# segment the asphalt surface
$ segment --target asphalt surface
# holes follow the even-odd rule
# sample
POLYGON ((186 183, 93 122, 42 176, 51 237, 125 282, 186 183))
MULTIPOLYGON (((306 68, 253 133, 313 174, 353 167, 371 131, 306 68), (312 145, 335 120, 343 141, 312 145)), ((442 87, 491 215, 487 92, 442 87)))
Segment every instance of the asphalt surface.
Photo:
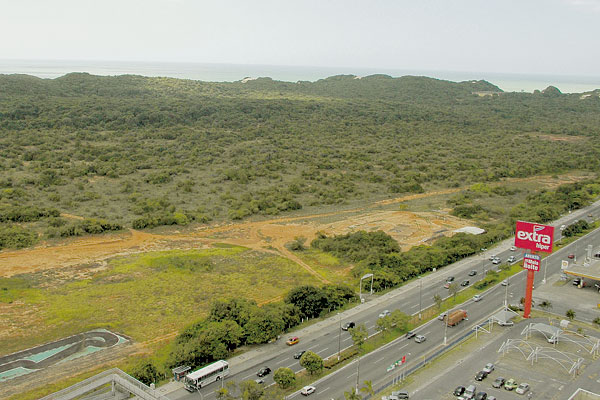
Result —
MULTIPOLYGON (((460 261, 342 313, 297 332, 293 332, 282 338, 276 343, 263 346, 231 362, 231 374, 226 380, 242 381, 257 378, 256 373, 262 366, 268 366, 273 371, 280 367, 288 367, 297 372, 302 369, 293 354, 301 350, 311 350, 325 359, 352 345, 350 334, 340 329, 341 324, 350 321, 367 326, 370 335, 375 333, 378 316, 382 311, 399 309, 408 314, 415 314, 433 304, 435 293, 448 298, 448 290, 443 287, 447 278, 452 275, 458 284, 468 278, 472 283, 481 278, 482 272, 496 267, 489 259, 492 254, 498 256, 504 264, 510 255, 514 255, 518 261, 522 256, 521 252, 509 250, 514 239, 509 239, 499 244, 493 249, 460 261), (300 343, 289 347, 284 344, 286 336, 300 336, 300 343), (469 277, 468 272, 477 270, 477 276, 469 277)), ((350 390, 359 381, 371 380, 375 388, 392 377, 398 370, 387 373, 386 368, 406 354, 408 366, 436 349, 444 341, 444 323, 434 319, 418 329, 416 333, 425 335, 427 339, 424 343, 417 344, 413 340, 399 339, 361 358, 359 369, 358 360, 316 382, 317 391, 309 397, 316 399, 344 398, 344 391, 350 390)), ((460 307, 467 309, 469 320, 446 330, 447 341, 474 327, 476 321, 483 319, 502 306, 507 296, 509 303, 517 303, 524 294, 526 275, 522 272, 511 278, 511 283, 507 288, 499 285, 484 293, 482 301, 476 303, 471 301, 460 307)), ((555 222, 555 240, 561 237, 560 226, 582 218, 597 219, 600 214, 600 200, 589 207, 564 216, 555 222), (586 217, 591 213, 593 218, 586 217)), ((171 399, 191 399, 214 400, 221 385, 217 382, 201 389, 200 393, 190 393, 182 388, 166 395, 171 399)), ((574 252, 574 243, 547 257, 548 275, 559 270, 561 261, 569 253, 574 252)), ((600 243, 600 229, 577 241, 578 257, 582 257, 588 243, 600 243)), ((536 285, 542 284, 543 270, 536 274, 536 285)), ((266 386, 273 383, 272 373, 264 378, 266 386)), ((301 397, 298 391, 287 398, 301 397)))

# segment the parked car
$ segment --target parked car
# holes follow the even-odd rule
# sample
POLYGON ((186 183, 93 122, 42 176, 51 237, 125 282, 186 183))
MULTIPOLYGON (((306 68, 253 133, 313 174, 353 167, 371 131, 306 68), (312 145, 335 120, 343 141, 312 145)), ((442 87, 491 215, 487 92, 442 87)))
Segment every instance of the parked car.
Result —
POLYGON ((511 391, 517 388, 519 386, 513 378, 510 378, 509 380, 505 382, 504 386, 505 390, 511 391))
POLYGON ((473 276, 477 275, 477 271, 475 270, 471 270, 468 275, 469 276, 473 276))
POLYGON ((567 257, 567 258, 572 259, 576 258, 575 257, 574 253, 570 253, 567 257))
POLYGON ((460 396, 464 393, 466 388, 463 386, 460 386, 456 387, 453 393, 454 396, 460 396))
POLYGON ((354 328, 356 323, 351 321, 344 324, 341 329, 345 331, 348 331, 348 329, 354 328))
POLYGON ((379 315, 379 318, 383 318, 388 316, 392 314, 391 313, 390 311, 386 309, 387 310, 382 311, 379 315))
POLYGON ((299 338, 297 337, 290 337, 286 342, 287 345, 294 345, 298 343, 299 342, 299 338))
POLYGON ((482 370, 483 371, 479 371, 475 377, 475 378, 477 381, 481 381, 487 377, 488 373, 482 370))
POLYGON ((465 399, 472 399, 475 397, 476 391, 476 386, 474 385, 469 385, 465 390, 465 391, 462 397, 465 399))
POLYGON ((566 227, 566 225, 564 224, 560 226, 560 229, 561 231, 565 229, 566 227))
POLYGON ((469 280, 465 280, 461 282, 461 286, 465 287, 469 285, 470 283, 470 281, 469 280))
POLYGON ((416 336, 416 333, 412 331, 408 331, 405 336, 408 339, 410 339, 416 336))
POLYGON ((529 391, 530 387, 529 384, 525 383, 521 383, 516 390, 516 393, 519 394, 524 394, 529 391))
POLYGON ((305 352, 307 351, 304 350, 302 350, 294 354, 294 359, 300 359, 305 352))
POLYGON ((483 252, 489 250, 487 248, 483 247, 479 250, 483 252))
POLYGON ((492 382, 492 387, 497 388, 499 388, 503 386, 506 380, 502 377, 497 377, 493 383, 492 382))
POLYGON ((475 396, 475 400, 487 400, 487 393, 485 392, 480 392, 475 396))
POLYGON ((512 255, 508 257, 507 262, 510 263, 514 262, 516 261, 516 257, 512 255))
POLYGON ((473 301, 476 302, 480 301, 482 298, 482 296, 478 294, 477 294, 473 296, 473 301))
POLYGON ((315 392, 316 390, 317 389, 313 386, 309 385, 310 386, 306 386, 301 389, 301 394, 305 396, 307 396, 315 392))
POLYGON ((494 372, 495 367, 493 363, 487 363, 483 369, 482 371, 487 372, 485 373, 490 374, 493 370, 494 372))
POLYGON ((423 335, 418 335, 416 336, 415 337, 415 342, 417 343, 421 343, 425 341, 426 339, 427 338, 423 335))
POLYGON ((581 284, 581 278, 577 277, 578 278, 574 278, 572 284, 577 286, 581 284))
POLYGON ((517 247, 513 245, 513 246, 510 247, 510 251, 516 251, 517 249, 517 247))
POLYGON ((271 369, 270 368, 265 366, 266 367, 261 368, 257 373, 258 378, 259 377, 263 377, 271 373, 271 369))

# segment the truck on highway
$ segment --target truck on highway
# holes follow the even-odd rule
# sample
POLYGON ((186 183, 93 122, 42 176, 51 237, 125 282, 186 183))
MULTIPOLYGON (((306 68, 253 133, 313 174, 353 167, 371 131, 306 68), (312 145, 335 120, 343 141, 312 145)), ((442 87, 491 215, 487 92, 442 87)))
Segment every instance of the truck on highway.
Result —
POLYGON ((444 318, 444 322, 446 322, 446 317, 448 326, 454 326, 456 325, 463 320, 467 318, 467 314, 466 310, 455 310, 448 315, 450 316, 445 316, 444 318))

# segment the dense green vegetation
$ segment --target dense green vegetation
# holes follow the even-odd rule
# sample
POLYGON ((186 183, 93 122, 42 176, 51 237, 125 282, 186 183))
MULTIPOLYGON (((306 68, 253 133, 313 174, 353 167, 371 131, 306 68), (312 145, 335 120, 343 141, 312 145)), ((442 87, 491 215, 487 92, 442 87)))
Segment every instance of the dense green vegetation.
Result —
MULTIPOLYGON (((478 236, 462 233, 440 238, 431 245, 416 246, 405 252, 401 252, 396 241, 383 232, 359 232, 329 237, 321 235, 310 243, 312 247, 329 252, 349 262, 356 263, 352 273, 356 278, 367 272, 377 272, 374 276, 374 289, 379 290, 398 285, 422 274, 447 265, 479 252, 481 248, 486 247, 513 234, 516 220, 523 220, 542 223, 555 219, 565 212, 586 206, 600 195, 600 178, 562 185, 553 191, 546 190, 527 196, 525 202, 518 204, 495 220, 481 223, 487 232, 478 236)), ((474 201, 483 196, 500 196, 505 194, 506 190, 495 190, 483 185, 476 185, 454 197, 448 202, 454 205, 462 212, 466 207, 484 209, 474 201)), ((569 236, 587 229, 588 223, 582 220, 568 226, 565 230, 569 236)))
MULTIPOLYGON (((494 85, 481 81, 455 83, 422 77, 392 78, 380 75, 356 79, 350 76, 337 76, 315 82, 290 83, 259 79, 243 83, 210 83, 175 79, 132 76, 103 77, 80 74, 70 74, 52 81, 21 75, 0 75, 0 214, 13 213, 12 208, 30 207, 40 210, 52 210, 106 221, 114 226, 147 228, 155 226, 243 218, 253 215, 273 215, 309 207, 394 196, 398 194, 539 174, 553 174, 582 169, 597 171, 600 166, 600 99, 596 95, 585 98, 552 92, 531 94, 513 92, 481 97, 473 92, 500 92, 494 85), (559 134, 569 140, 553 140, 559 134)), ((52 236, 56 234, 57 217, 41 215, 37 223, 2 219, 0 232, 16 225, 52 236)), ((3 247, 29 246, 36 236, 19 235, 20 239, 2 242, 3 247)), ((482 210, 460 206, 456 215, 476 215, 482 210)))

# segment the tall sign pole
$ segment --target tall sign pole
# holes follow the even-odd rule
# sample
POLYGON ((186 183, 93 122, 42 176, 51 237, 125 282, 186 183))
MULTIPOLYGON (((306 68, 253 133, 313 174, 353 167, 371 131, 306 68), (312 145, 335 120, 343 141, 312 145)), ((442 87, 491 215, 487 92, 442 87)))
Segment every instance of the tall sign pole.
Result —
POLYGON ((551 253, 554 234, 554 227, 546 225, 537 224, 521 221, 516 221, 515 246, 521 248, 530 250, 531 254, 525 254, 523 261, 523 268, 527 270, 527 277, 524 310, 524 318, 530 318, 533 285, 534 283, 535 272, 539 271, 541 258, 536 252, 542 252, 551 253))

